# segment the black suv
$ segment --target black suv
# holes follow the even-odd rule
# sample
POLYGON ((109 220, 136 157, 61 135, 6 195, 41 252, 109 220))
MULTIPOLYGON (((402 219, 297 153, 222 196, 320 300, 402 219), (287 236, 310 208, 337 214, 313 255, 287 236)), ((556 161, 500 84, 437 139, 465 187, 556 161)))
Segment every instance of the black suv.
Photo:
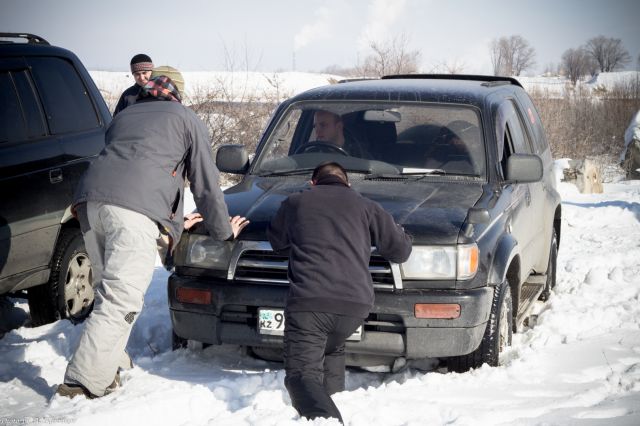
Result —
POLYGON ((175 273, 169 277, 169 302, 176 346, 190 339, 212 344, 229 343, 249 346, 256 356, 276 360, 282 347, 283 311, 287 289, 287 253, 272 252, 264 231, 285 196, 308 188, 311 170, 322 161, 338 161, 349 171, 352 188, 381 204, 413 236, 413 252, 407 263, 393 264, 372 251, 370 267, 376 294, 375 305, 362 330, 347 341, 348 363, 354 365, 386 364, 400 366, 408 359, 443 358, 451 371, 463 371, 487 363, 497 366, 500 351, 511 342, 511 334, 524 324, 536 299, 546 299, 555 282, 555 268, 561 225, 560 197, 556 190, 551 155, 537 111, 525 91, 514 78, 444 75, 410 75, 341 83, 307 91, 282 103, 269 123, 252 162, 242 146, 222 146, 216 156, 221 171, 245 175, 240 183, 225 192, 230 214, 247 216, 251 222, 236 242, 219 242, 209 238, 202 226, 184 234, 177 249, 175 273), (326 110, 342 117, 345 144, 341 147, 316 138, 314 113, 326 110))
POLYGON ((94 298, 90 265, 78 224, 69 211, 76 184, 92 158, 104 148, 105 129, 111 119, 107 106, 84 66, 72 52, 53 46, 40 37, 30 34, 0 33, 0 195, 0 294, 27 292, 33 325, 45 324, 64 317, 78 322, 88 315, 94 298))

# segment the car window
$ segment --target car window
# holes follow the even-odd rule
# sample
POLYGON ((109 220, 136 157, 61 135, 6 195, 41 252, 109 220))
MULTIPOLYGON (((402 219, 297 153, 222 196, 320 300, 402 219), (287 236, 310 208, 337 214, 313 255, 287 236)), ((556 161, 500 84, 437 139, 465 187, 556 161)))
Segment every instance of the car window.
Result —
POLYGON ((23 116, 18 97, 9 72, 0 72, 0 105, 3 105, 0 109, 0 143, 20 141, 26 139, 27 134, 25 121, 23 116))
POLYGON ((336 161, 353 170, 392 173, 418 173, 438 170, 446 174, 473 176, 483 176, 485 172, 485 151, 479 116, 477 109, 461 105, 404 103, 348 102, 325 102, 321 103, 302 103, 291 105, 280 117, 277 124, 262 147, 252 171, 258 174, 296 170, 312 169, 322 161, 336 161))
POLYGON ((20 98, 20 100, 27 128, 28 138, 37 138, 46 135, 46 128, 42 111, 34 90, 33 85, 26 70, 12 72, 13 80, 20 98))
POLYGON ((29 62, 32 67, 32 73, 42 99, 50 130, 52 134, 59 134, 87 130, 99 127, 99 120, 86 88, 72 64, 60 58, 50 57, 40 57, 36 58, 29 58, 29 62))
POLYGON ((528 138, 523 128, 520 117, 513 102, 509 100, 507 124, 509 128, 510 134, 512 140, 514 152, 517 153, 531 153, 531 150, 528 138))

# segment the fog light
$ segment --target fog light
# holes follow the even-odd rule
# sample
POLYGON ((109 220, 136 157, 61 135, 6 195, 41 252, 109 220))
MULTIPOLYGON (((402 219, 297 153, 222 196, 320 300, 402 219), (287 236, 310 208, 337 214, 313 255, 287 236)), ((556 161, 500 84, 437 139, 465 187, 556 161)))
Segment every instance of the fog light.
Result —
POLYGON ((211 291, 207 290, 203 290, 191 288, 184 288, 182 287, 177 289, 176 293, 176 297, 179 302, 184 303, 198 304, 203 305, 207 305, 211 304, 212 298, 211 291))
POLYGON ((459 304, 415 304, 414 309, 414 314, 416 318, 429 319, 455 319, 460 317, 461 312, 461 308, 459 304))

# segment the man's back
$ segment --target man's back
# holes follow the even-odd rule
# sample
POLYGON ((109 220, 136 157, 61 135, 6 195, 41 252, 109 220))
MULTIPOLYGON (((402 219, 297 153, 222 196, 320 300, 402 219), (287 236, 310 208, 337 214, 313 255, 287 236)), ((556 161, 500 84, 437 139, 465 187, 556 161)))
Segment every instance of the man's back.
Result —
POLYGON ((183 191, 186 176, 189 180, 194 197, 204 202, 196 203, 213 238, 224 239, 232 233, 227 220, 228 216, 218 185, 218 172, 211 153, 207 129, 191 110, 177 102, 158 100, 139 102, 121 112, 112 122, 107 132, 105 149, 94 161, 82 181, 76 193, 75 202, 100 201, 115 204, 146 215, 166 228, 174 241, 178 240, 182 231, 183 191))
POLYGON ((287 305, 289 310, 312 310, 365 317, 372 305, 374 297, 371 276, 368 269, 371 247, 376 246, 381 255, 392 261, 399 262, 405 261, 411 250, 410 239, 399 226, 395 224, 391 216, 376 203, 363 197, 343 183, 336 179, 321 180, 309 190, 293 195, 284 201, 280 210, 272 222, 269 238, 275 250, 290 247, 289 262, 290 291, 287 305))

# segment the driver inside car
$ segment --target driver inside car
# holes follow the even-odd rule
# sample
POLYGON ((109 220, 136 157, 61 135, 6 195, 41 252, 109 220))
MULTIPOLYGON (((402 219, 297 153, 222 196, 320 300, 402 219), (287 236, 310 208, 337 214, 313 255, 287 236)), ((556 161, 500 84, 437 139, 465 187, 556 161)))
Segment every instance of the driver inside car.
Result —
MULTIPOLYGON (((340 115, 324 110, 317 110, 314 115, 314 119, 315 141, 309 141, 312 142, 330 144, 336 146, 338 150, 348 155, 356 157, 368 158, 367 152, 355 141, 345 136, 344 121, 340 115)), ((317 146, 319 151, 327 151, 320 146, 317 146)), ((310 147, 308 151, 316 150, 310 147)))

